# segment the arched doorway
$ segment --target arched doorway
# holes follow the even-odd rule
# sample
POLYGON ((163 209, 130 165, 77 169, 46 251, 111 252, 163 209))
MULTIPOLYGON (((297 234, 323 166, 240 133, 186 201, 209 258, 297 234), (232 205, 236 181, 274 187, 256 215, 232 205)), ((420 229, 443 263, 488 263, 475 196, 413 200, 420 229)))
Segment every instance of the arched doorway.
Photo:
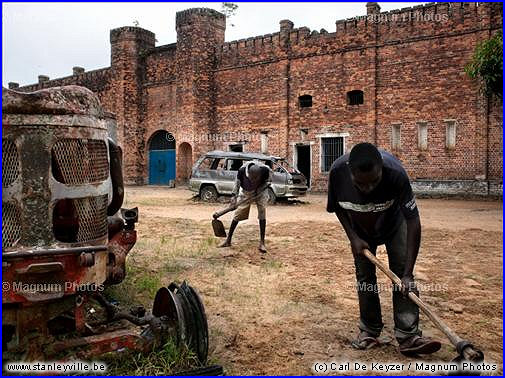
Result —
POLYGON ((175 164, 176 158, 175 145, 175 139, 172 134, 164 130, 159 130, 152 135, 149 142, 149 184, 154 185, 168 185, 171 180, 175 180, 175 164))
POLYGON ((192 160, 192 148, 190 144, 186 142, 184 142, 179 145, 178 152, 177 175, 178 180, 182 182, 187 182, 190 177, 193 163, 192 160))

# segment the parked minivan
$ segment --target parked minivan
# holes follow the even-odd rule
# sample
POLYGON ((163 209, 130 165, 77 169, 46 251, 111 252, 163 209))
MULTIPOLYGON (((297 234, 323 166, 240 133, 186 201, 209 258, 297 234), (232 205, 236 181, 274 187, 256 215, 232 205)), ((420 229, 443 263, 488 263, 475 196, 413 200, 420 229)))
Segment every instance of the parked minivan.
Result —
POLYGON ((292 198, 306 195, 308 187, 306 178, 297 170, 288 164, 287 161, 279 157, 271 156, 258 153, 211 151, 202 156, 194 165, 189 183, 189 189, 199 193, 201 199, 205 201, 216 201, 219 195, 231 195, 233 191, 238 170, 244 164, 249 161, 257 160, 268 166, 272 169, 272 179, 271 188, 268 189, 269 198, 269 202, 273 203, 279 198, 292 198))

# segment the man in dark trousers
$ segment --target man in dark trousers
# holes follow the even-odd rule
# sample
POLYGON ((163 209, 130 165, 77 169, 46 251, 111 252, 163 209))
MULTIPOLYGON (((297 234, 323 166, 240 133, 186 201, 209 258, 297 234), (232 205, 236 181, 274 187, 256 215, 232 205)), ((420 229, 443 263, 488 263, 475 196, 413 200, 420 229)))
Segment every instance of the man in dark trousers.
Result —
POLYGON ((327 210, 336 214, 345 231, 350 242, 355 264, 360 312, 359 333, 357 339, 352 342, 352 346, 358 349, 367 349, 379 344, 378 338, 383 327, 376 275, 375 265, 365 257, 362 250, 367 249, 375 254, 379 245, 385 244, 387 250, 390 269, 402 279, 402 288, 393 287, 393 300, 395 336, 399 344, 400 352, 406 355, 429 354, 438 351, 441 346, 440 342, 422 336, 418 327, 419 319, 419 309, 407 296, 409 290, 418 294, 414 281, 413 272, 420 245, 421 229, 419 214, 408 176, 400 162, 388 152, 380 151, 371 143, 359 143, 352 148, 351 152, 340 157, 333 164, 330 171, 327 210))
MULTIPOLYGON (((233 193, 232 202, 236 203, 241 200, 251 198, 259 194, 259 196, 253 202, 257 204, 260 235, 259 251, 263 253, 267 252, 265 245, 266 221, 266 208, 268 200, 268 196, 266 189, 270 183, 270 177, 271 171, 269 167, 263 164, 256 162, 248 162, 238 170, 237 177, 233 193)), ((231 246, 232 236, 237 226, 240 221, 248 219, 251 202, 247 202, 238 206, 231 224, 227 238, 219 247, 227 247, 231 246)))

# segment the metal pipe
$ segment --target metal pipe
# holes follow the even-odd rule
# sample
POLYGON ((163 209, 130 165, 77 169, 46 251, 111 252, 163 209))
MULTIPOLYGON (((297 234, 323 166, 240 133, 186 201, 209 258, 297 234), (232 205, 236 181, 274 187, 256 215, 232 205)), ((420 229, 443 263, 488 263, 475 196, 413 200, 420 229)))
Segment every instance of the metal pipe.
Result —
POLYGON ((2 254, 2 260, 7 260, 19 258, 32 257, 53 256, 67 254, 75 254, 89 252, 105 251, 109 248, 104 245, 99 246, 92 246, 82 247, 66 248, 50 249, 32 250, 6 253, 2 254))
POLYGON ((124 189, 122 169, 122 151, 120 147, 110 138, 108 138, 109 149, 110 167, 110 174, 112 185, 113 191, 113 195, 112 200, 107 209, 107 215, 110 216, 114 215, 121 207, 123 203, 124 197, 124 189))

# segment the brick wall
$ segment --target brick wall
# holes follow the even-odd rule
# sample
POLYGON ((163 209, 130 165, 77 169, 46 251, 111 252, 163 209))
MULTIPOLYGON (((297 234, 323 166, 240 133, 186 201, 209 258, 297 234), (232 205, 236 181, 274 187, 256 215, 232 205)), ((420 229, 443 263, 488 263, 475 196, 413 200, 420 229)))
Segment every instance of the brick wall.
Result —
POLYGON ((465 75, 463 68, 470 58, 477 43, 488 38, 502 26, 502 5, 487 3, 435 3, 383 13, 373 3, 369 3, 366 16, 335 22, 335 30, 312 31, 305 27, 296 28, 289 20, 281 20, 275 33, 224 43, 225 17, 216 11, 199 8, 178 12, 176 17, 177 43, 154 47, 154 34, 141 28, 127 27, 111 30, 111 67, 25 87, 20 90, 35 90, 43 87, 71 84, 83 85, 97 92, 107 110, 117 114, 119 140, 125 151, 125 177, 129 183, 146 183, 148 178, 148 153, 150 137, 158 130, 167 130, 176 138, 177 180, 186 180, 190 166, 200 155, 211 149, 227 149, 229 144, 244 143, 244 151, 260 151, 260 134, 268 135, 268 153, 286 157, 295 165, 297 144, 311 145, 311 168, 313 189, 324 190, 327 184, 327 173, 321 172, 320 159, 321 136, 344 136, 346 152, 357 142, 370 141, 388 150, 392 150, 392 125, 400 128, 401 146, 393 151, 402 161, 413 180, 455 181, 492 180, 499 188, 502 178, 502 104, 484 97, 476 84, 465 75), (364 104, 348 105, 346 93, 352 90, 363 90, 364 104), (446 147, 446 128, 449 123, 456 124, 456 148, 446 147), (421 121, 427 128, 427 149, 418 147, 418 126, 421 121), (312 95, 313 105, 309 108, 300 108, 298 98, 302 95, 312 95), (208 134, 221 135, 217 140, 208 140, 208 134))

